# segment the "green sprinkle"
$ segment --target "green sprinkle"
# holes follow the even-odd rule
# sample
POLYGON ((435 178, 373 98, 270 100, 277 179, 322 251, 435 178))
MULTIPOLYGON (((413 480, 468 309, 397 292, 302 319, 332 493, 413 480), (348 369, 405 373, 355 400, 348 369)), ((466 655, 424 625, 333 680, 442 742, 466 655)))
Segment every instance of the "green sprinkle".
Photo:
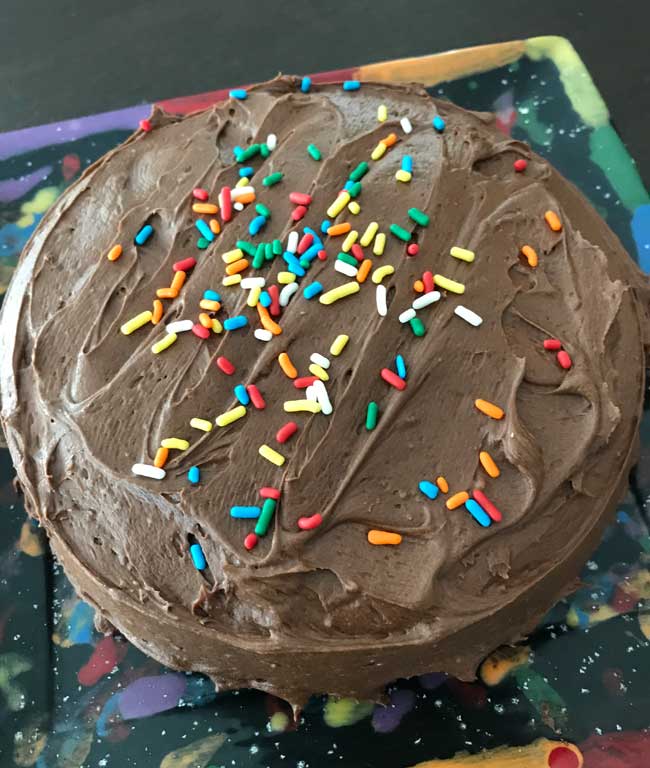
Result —
POLYGON ((311 262, 307 259, 303 257, 299 261, 300 266, 302 266, 306 271, 311 266, 311 262))
POLYGON ((356 182, 360 180, 367 172, 369 170, 369 166, 367 162, 363 161, 358 164, 358 166, 351 172, 349 177, 351 181, 356 182))
POLYGON ((365 427, 366 425, 366 430, 370 431, 374 430, 377 424, 378 414, 378 406, 376 402, 370 401, 367 407, 366 420, 365 427))
POLYGON ((320 161, 322 157, 321 153, 317 146, 313 144, 308 144, 307 151, 311 158, 316 161, 320 161))
POLYGON ((351 198, 356 198, 360 194, 362 190, 362 186, 361 182, 357 181, 351 185, 348 190, 351 198))
POLYGON ((264 247, 265 248, 264 252, 264 256, 266 261, 271 261, 274 257, 273 248, 272 243, 266 243, 264 247))
POLYGON ((279 172, 274 172, 263 179, 262 184, 267 187, 271 187, 281 181, 283 177, 283 173, 279 172))
POLYGON ((337 256, 337 260, 342 261, 354 267, 358 267, 359 263, 354 257, 349 254, 344 252, 340 252, 337 256))
POLYGON ((268 219, 271 217, 271 212, 268 207, 261 203, 257 203, 255 207, 256 212, 261 215, 268 219))
POLYGON ((408 231, 396 224, 391 224, 389 229, 392 234, 403 241, 407 242, 411 239, 411 235, 408 231))
POLYGON ((266 143, 262 143, 260 146, 260 153, 263 158, 267 158, 270 155, 271 151, 266 143))
POLYGON ((430 220, 429 216, 417 208, 413 207, 408 210, 409 217, 419 225, 424 227, 428 226, 430 220))
POLYGON ((272 245, 273 254, 277 256, 277 255, 281 255, 283 252, 283 248, 282 243, 280 239, 274 239, 272 245))
POLYGON ((264 263, 265 257, 265 247, 264 243, 260 243, 257 247, 255 254, 253 258, 252 265, 254 269, 260 269, 264 263))
POLYGON ((202 250, 207 248, 210 245, 210 241, 203 237, 200 237, 197 242, 197 247, 202 250))
POLYGON ((426 331, 424 326, 421 320, 417 316, 409 321, 414 335, 417 337, 421 337, 425 335, 426 331))
POLYGON ((256 246, 251 243, 241 240, 237 240, 235 246, 251 257, 255 255, 256 251, 256 246))
POLYGON ((269 526, 273 518, 276 507, 276 500, 267 497, 264 502, 260 516, 257 520, 254 532, 259 536, 264 536, 267 534, 269 526))
POLYGON ((238 157, 237 160, 238 163, 244 162, 256 156, 260 153, 260 144, 253 144, 241 152, 238 157))

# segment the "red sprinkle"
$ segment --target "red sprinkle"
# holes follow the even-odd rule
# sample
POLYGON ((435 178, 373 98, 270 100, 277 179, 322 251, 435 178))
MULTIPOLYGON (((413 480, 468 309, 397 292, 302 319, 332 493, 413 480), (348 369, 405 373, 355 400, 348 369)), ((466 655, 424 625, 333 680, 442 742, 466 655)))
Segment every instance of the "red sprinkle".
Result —
POLYGON ((383 368, 380 372, 381 377, 388 383, 392 386, 401 391, 406 388, 406 381, 401 378, 391 370, 387 368, 383 368))
POLYGON ((304 376, 293 379, 293 383, 295 387, 300 389, 304 389, 312 385, 316 381, 318 377, 314 376, 304 376))
POLYGON ((189 257, 183 260, 178 261, 173 264, 173 271, 177 272, 182 271, 188 271, 196 265, 197 261, 193 257, 189 257))
POLYGON ((424 292, 429 293, 435 289, 435 285, 433 275, 431 271, 427 271, 423 273, 422 280, 424 287, 424 292))
POLYGON ((280 490, 273 487, 265 486, 260 489, 259 493, 262 498, 270 498, 275 500, 279 500, 281 494, 280 490))
POLYGON ((210 335, 210 329, 206 328, 199 323, 196 323, 192 328, 192 332, 197 336, 202 339, 208 339, 210 335))
POLYGON ((300 205, 294 209, 291 215, 292 220, 297 221, 301 220, 307 212, 307 208, 303 205, 300 205))
POLYGON ((502 515, 500 511, 486 496, 482 491, 476 489, 472 491, 472 495, 474 498, 486 512, 494 522, 498 522, 502 520, 502 515))
POLYGON ((232 208, 231 191, 229 187, 224 186, 221 191, 220 195, 221 201, 221 217, 224 223, 230 221, 232 218, 232 208))
POLYGON ((297 192, 291 192, 289 195, 289 199, 293 204, 301 206, 308 206, 312 203, 312 198, 309 194, 297 192))
POLYGON ((560 350, 557 354, 557 360, 559 364, 562 368, 566 370, 570 369, 572 365, 572 361, 568 353, 564 350, 560 350))
POLYGON ((356 260, 360 262, 364 260, 364 255, 362 247, 358 243, 354 243, 351 247, 350 251, 352 255, 356 260))
POLYGON ((279 303, 279 289, 277 285, 270 285, 267 290, 271 299, 271 304, 269 308, 271 316, 276 317, 280 316, 281 312, 281 307, 279 303))
POLYGON ((410 243, 407 247, 407 254, 411 256, 416 256, 419 252, 419 245, 416 243, 410 243))
POLYGON ((557 339, 550 338, 543 341, 543 345, 544 349, 551 351, 557 351, 562 349, 562 343, 557 339))
POLYGON ((244 546, 248 551, 252 550, 256 546, 258 542, 258 538, 255 533, 251 532, 245 537, 244 542, 244 546))
POLYGON ((262 395, 256 385, 251 384, 247 386, 247 391, 249 395, 250 399, 253 404, 255 408, 260 410, 265 409, 266 403, 262 395))
POLYGON ((317 254, 317 256, 319 260, 324 261, 327 259, 327 254, 325 250, 319 250, 317 254))
POLYGON ((235 367, 225 356, 221 356, 216 359, 216 363, 220 370, 227 375, 232 375, 235 371, 235 367))
POLYGON ((298 425, 293 421, 289 421, 282 427, 278 430, 276 434, 276 438, 277 442, 282 444, 286 442, 298 429, 298 425))
POLYGON ((208 200, 209 196, 208 191, 202 188, 195 188, 192 193, 194 198, 204 202, 208 200))
POLYGON ((317 513, 308 517, 302 517, 298 519, 298 527, 302 530, 312 530, 316 528, 321 525, 323 519, 321 514, 317 513))
POLYGON ((513 165, 516 172, 522 172, 526 170, 528 164, 526 159, 521 158, 514 161, 513 165))
POLYGON ((150 120, 148 119, 143 119, 139 121, 139 126, 143 131, 148 132, 152 130, 152 125, 150 120))
POLYGON ((309 233, 305 233, 299 242, 297 248, 297 253, 301 255, 310 247, 313 242, 314 238, 313 234, 309 233))

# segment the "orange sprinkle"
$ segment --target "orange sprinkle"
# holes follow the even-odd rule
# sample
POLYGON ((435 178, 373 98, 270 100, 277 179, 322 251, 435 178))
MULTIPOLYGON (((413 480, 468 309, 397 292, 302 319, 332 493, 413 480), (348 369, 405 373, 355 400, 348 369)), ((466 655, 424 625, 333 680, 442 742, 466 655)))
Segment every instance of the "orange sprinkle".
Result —
POLYGON ((237 196, 236 201, 243 204, 247 204, 255 201, 256 197, 254 191, 249 193, 245 193, 237 196))
POLYGON ((213 312, 217 312, 222 307, 219 301, 212 300, 206 299, 202 299, 199 303, 200 308, 206 311, 213 312))
POLYGON ((549 210, 544 215, 545 220, 552 231, 557 232, 562 231, 562 224, 558 214, 553 211, 549 210))
POLYGON ((436 483, 442 493, 447 493, 449 490, 449 486, 444 476, 440 476, 436 479, 436 483))
POLYGON ((187 272, 180 270, 175 272, 170 288, 175 291, 179 292, 183 286, 187 276, 187 272))
POLYGON ((211 231, 215 234, 219 234, 221 230, 221 226, 218 220, 216 219, 211 219, 209 222, 209 226, 211 231))
POLYGON ((211 330, 212 326, 212 318, 206 313, 199 313, 199 321, 202 326, 211 330))
POLYGON ((370 544, 377 545, 399 545, 402 540, 402 536, 397 533, 374 529, 368 532, 367 537, 370 544))
POLYGON ((167 461, 169 453, 169 449, 164 447, 160 447, 157 451, 154 460, 154 466, 158 468, 163 468, 167 461))
POLYGON ((538 256, 536 252, 532 247, 528 245, 524 245, 521 249, 521 253, 527 260, 530 267, 533 268, 537 267, 538 263, 538 256))
POLYGON ((161 288, 156 290, 156 296, 161 299, 174 299, 178 297, 178 292, 172 288, 161 288))
POLYGON ((345 234, 352 230, 351 224, 348 222, 344 222, 337 224, 333 225, 328 228, 327 233, 330 236, 337 236, 345 234))
POLYGON ((274 335, 278 335, 282 333, 282 329, 271 317, 266 307, 259 303, 258 302, 257 308, 263 328, 269 331, 274 335))
POLYGON ((225 270, 227 275, 234 275, 244 271, 249 267, 249 261, 246 259, 240 259, 236 261, 227 265, 225 270))
POLYGON ((217 214, 219 209, 216 204, 208 203, 193 203, 192 208, 193 212, 201 214, 217 214))
POLYGON ((479 458, 480 462, 484 469, 490 477, 495 478, 499 477, 500 471, 498 467, 488 452, 484 451, 479 453, 479 458))
POLYGON ((297 377, 298 373, 289 356, 286 352, 282 352, 278 357, 278 362, 282 370, 288 378, 293 379, 297 377))
POLYGON ((107 255, 108 261, 116 261, 122 254, 123 250, 121 245, 117 244, 110 249, 107 255))
POLYGON ((151 323, 155 325, 159 323, 162 317, 163 313, 163 303, 158 299, 153 300, 153 310, 151 323))
POLYGON ((384 144, 387 148, 392 146, 398 141, 398 137, 395 133, 391 133, 384 139, 382 139, 380 143, 384 144))
POLYGON ((453 495, 446 501, 446 505, 449 510, 456 509, 469 500, 469 494, 465 491, 461 491, 453 495))
POLYGON ((373 263, 371 259, 364 259, 359 268, 357 274, 356 278, 359 283, 365 282, 372 267, 372 263, 373 263))
POLYGON ((499 407, 494 404, 482 399, 477 399, 475 402, 475 407, 480 411, 491 418, 498 420, 502 419, 504 415, 504 411, 499 407))
POLYGON ((423 281, 418 279, 414 282, 413 287, 414 291, 418 293, 423 293, 424 291, 424 286, 423 281))

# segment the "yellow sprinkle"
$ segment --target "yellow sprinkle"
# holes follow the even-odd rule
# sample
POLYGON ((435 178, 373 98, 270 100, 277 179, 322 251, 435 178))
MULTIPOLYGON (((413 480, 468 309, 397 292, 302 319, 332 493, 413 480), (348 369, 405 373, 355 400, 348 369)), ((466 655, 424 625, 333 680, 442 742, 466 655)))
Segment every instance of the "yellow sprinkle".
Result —
POLYGON ((379 122, 386 122, 388 115, 388 113, 386 105, 382 104, 378 106, 377 113, 377 118, 379 122))
POLYGON ((121 326, 120 331, 125 335, 129 335, 138 329, 150 322, 153 316, 152 311, 148 310, 142 312, 121 326))
POLYGON ((279 283, 284 285, 289 284, 295 282, 296 278, 296 274, 286 271, 280 271, 277 276, 277 279, 279 283))
POLYGON ((285 401, 283 405, 284 411, 289 413, 300 412, 305 412, 318 413, 321 411, 321 407, 320 403, 305 399, 301 400, 285 401))
POLYGON ((450 253, 451 256, 469 263, 473 262, 475 258, 475 254, 473 251, 456 246, 451 248, 450 253))
POLYGON ((345 334, 339 334, 333 342, 330 348, 330 353, 334 356, 339 356, 347 344, 349 340, 349 336, 345 334))
POLYGON ((227 287, 236 285, 240 283, 242 279, 241 273, 232 275, 224 276, 222 280, 222 285, 227 287))
POLYGON ((190 444, 187 440, 182 439, 173 437, 174 438, 166 438, 161 441, 161 447, 169 449, 186 450, 189 448, 190 444))
POLYGON ((343 242, 341 246, 341 250, 346 253, 349 252, 352 246, 356 241, 358 237, 358 231, 354 230, 351 230, 346 237, 343 242))
POLYGON ((262 288, 259 286, 255 286, 250 289, 247 301, 247 305, 250 307, 255 307, 258 303, 262 288))
POLYGON ((250 179, 246 177, 241 177, 235 186, 238 188, 244 187, 249 185, 250 183, 250 179))
POLYGON ((383 233, 378 233, 375 238, 373 250, 374 255, 379 256, 383 254, 385 246, 386 240, 386 235, 383 233))
POLYGON ((436 274, 434 277, 434 281, 437 288, 458 294, 463 294, 465 290, 464 284, 452 280, 441 275, 436 274))
POLYGON ((385 265, 376 269, 375 269, 372 275, 372 281, 376 284, 380 284, 384 278, 394 273, 394 267, 391 265, 385 265))
POLYGON ((360 246, 367 247, 371 243, 377 232, 379 227, 378 223, 375 221, 371 221, 368 225, 365 231, 360 239, 360 246))
POLYGON ((359 282, 351 281, 320 295, 319 300, 321 304, 329 305, 343 298, 356 293, 360 290, 359 282))
POLYGON ((357 215, 361 212, 361 207, 358 202, 354 201, 351 201, 348 205, 348 209, 353 215, 357 215))
POLYGON ((411 173, 400 168, 395 175, 395 179, 403 183, 407 183, 411 181, 412 177, 411 173))
POLYGON ((379 160, 385 153, 388 147, 382 142, 380 142, 374 149, 371 154, 372 160, 379 160))
POLYGON ((213 318, 212 321, 212 330, 215 334, 219 334, 223 331, 223 327, 221 323, 217 318, 213 318))
POLYGON ((264 444, 259 447, 258 451, 261 456, 270 462, 277 466, 282 466, 285 462, 285 457, 267 445, 264 444))
POLYGON ((216 419, 217 426, 222 427, 227 426, 246 415, 246 406, 240 405, 235 408, 221 414, 216 419))
POLYGON ((222 259, 224 263, 229 264, 233 263, 243 258, 243 251, 238 248, 231 250, 226 252, 222 254, 222 259))
POLYGON ((335 218, 345 207, 350 201, 350 194, 346 191, 342 191, 336 199, 330 206, 327 210, 327 215, 331 218, 335 218))
POLYGON ((169 333, 162 339, 156 343, 151 347, 151 350, 154 354, 158 354, 166 349, 172 345, 177 339, 177 333, 169 333))
POLYGON ((212 422, 208 420, 195 417, 190 420, 190 426, 193 428, 198 429, 205 432, 210 432, 212 429, 212 422))
POLYGON ((312 375, 317 377, 323 381, 328 381, 329 377, 328 373, 319 365, 315 363, 310 363, 308 370, 312 375))

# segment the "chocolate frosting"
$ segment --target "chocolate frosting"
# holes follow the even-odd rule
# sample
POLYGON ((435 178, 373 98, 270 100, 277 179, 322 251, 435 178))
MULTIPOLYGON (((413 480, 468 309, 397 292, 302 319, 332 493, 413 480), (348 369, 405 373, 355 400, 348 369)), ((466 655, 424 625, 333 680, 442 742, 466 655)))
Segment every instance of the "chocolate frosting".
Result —
MULTIPOLYGON (((611 231, 575 188, 525 145, 498 133, 493 118, 433 100, 421 87, 364 83, 357 93, 321 84, 302 94, 297 78, 283 77, 250 89, 246 101, 230 100, 197 114, 179 118, 154 110, 151 132, 140 131, 89 168, 47 213, 21 257, 2 310, 2 422, 30 513, 41 522, 78 593, 141 649, 174 668, 204 672, 221 688, 256 687, 301 704, 312 691, 371 697, 394 678, 438 670, 469 679, 486 653, 525 634, 567 588, 596 544, 623 489, 634 456, 644 388, 648 286, 611 231), (252 336, 260 321, 239 286, 223 288, 223 255, 240 239, 269 242, 305 225, 317 229, 351 170, 368 160, 358 215, 340 214, 362 233, 370 221, 404 226, 420 243, 415 258, 389 233, 383 256, 365 255, 396 270, 387 280, 389 312, 380 318, 370 279, 357 294, 329 306, 303 298, 302 287, 317 279, 326 291, 349 280, 332 268, 342 239, 322 237, 328 260, 315 260, 279 321, 283 332, 265 344, 252 336), (272 216, 257 239, 247 233, 253 206, 235 215, 207 250, 198 250, 191 190, 203 186, 216 203, 218 191, 239 179, 232 148, 264 140, 274 132, 279 142, 267 158, 254 157, 252 185, 272 216), (285 350, 304 376, 313 351, 328 356, 333 414, 293 414, 300 431, 282 447, 273 436, 288 419, 282 402, 303 397, 281 370, 276 357, 285 350), (161 355, 150 352, 171 320, 196 317, 206 288, 222 294, 222 318, 244 313, 250 325, 203 341, 186 332, 161 355), (482 488, 504 514, 501 522, 483 529, 462 507, 452 511, 419 493, 418 482, 446 476, 451 492, 482 488), (464 296, 449 293, 419 313, 428 333, 418 338, 396 316, 414 300, 413 283, 427 269, 466 284, 464 296), (164 320, 125 337, 118 328, 151 305, 156 289, 170 284, 173 263, 192 255, 198 262, 177 299, 165 302, 164 320), (283 491, 271 529, 251 552, 242 545, 250 522, 230 518, 231 505, 260 505, 258 489, 267 484, 283 491), (211 419, 236 405, 233 385, 256 383, 268 405, 227 427, 204 433, 189 427, 191 417, 211 419), (189 440, 189 450, 172 452, 162 481, 132 475, 134 462, 152 463, 162 439, 173 436, 189 440), (399 352, 408 365, 407 388, 398 392, 379 377, 399 352), (310 193, 314 200, 299 225, 291 221, 290 191, 310 193), (561 339, 574 364, 565 371, 542 343, 548 337, 561 339), (401 533, 400 546, 372 546, 366 537, 371 528, 401 533), (472 404, 477 397, 496 403, 506 412, 500 422, 484 416, 472 404), (400 139, 379 161, 369 160, 374 146, 391 131, 400 139), (287 462, 280 469, 257 454, 263 442, 281 451, 287 462), (197 572, 187 550, 194 539, 201 545, 209 567, 197 572), (477 457, 488 450, 501 469, 500 478, 488 478, 477 457), (484 318, 477 329, 453 314, 462 303, 484 318), (365 410, 370 399, 380 404, 377 429, 365 430, 365 410), (405 153, 414 159, 410 184, 394 180, 405 153), (311 532, 298 529, 297 519, 319 512, 324 522, 311 532), (518 254, 524 243, 536 248, 540 264, 533 270, 518 254), (448 255, 454 244, 476 251, 472 265, 448 255), (330 343, 342 332, 351 338, 340 357, 329 356, 330 343), (428 227, 416 226, 406 213, 413 205, 430 215, 428 227), (235 363, 236 373, 226 377, 214 363, 221 354, 235 363), (543 219, 547 210, 557 211, 564 228, 554 233, 543 219), (132 239, 145 222, 155 230, 141 248, 132 239), (201 483, 192 487, 185 474, 192 464, 201 468, 201 483), (110 263, 105 255, 116 242, 125 248, 120 260, 110 263), (276 170, 285 176, 269 189, 260 180, 276 170), (447 122, 444 134, 431 128, 436 113, 447 122), (319 163, 306 153, 311 142, 323 153, 319 163), (388 106, 388 121, 377 122, 378 105, 388 106), (512 170, 517 158, 529 161, 524 174, 512 170), (407 136, 399 124, 406 115, 414 128, 407 136)), ((285 265, 279 256, 260 271, 271 285, 285 265)))

